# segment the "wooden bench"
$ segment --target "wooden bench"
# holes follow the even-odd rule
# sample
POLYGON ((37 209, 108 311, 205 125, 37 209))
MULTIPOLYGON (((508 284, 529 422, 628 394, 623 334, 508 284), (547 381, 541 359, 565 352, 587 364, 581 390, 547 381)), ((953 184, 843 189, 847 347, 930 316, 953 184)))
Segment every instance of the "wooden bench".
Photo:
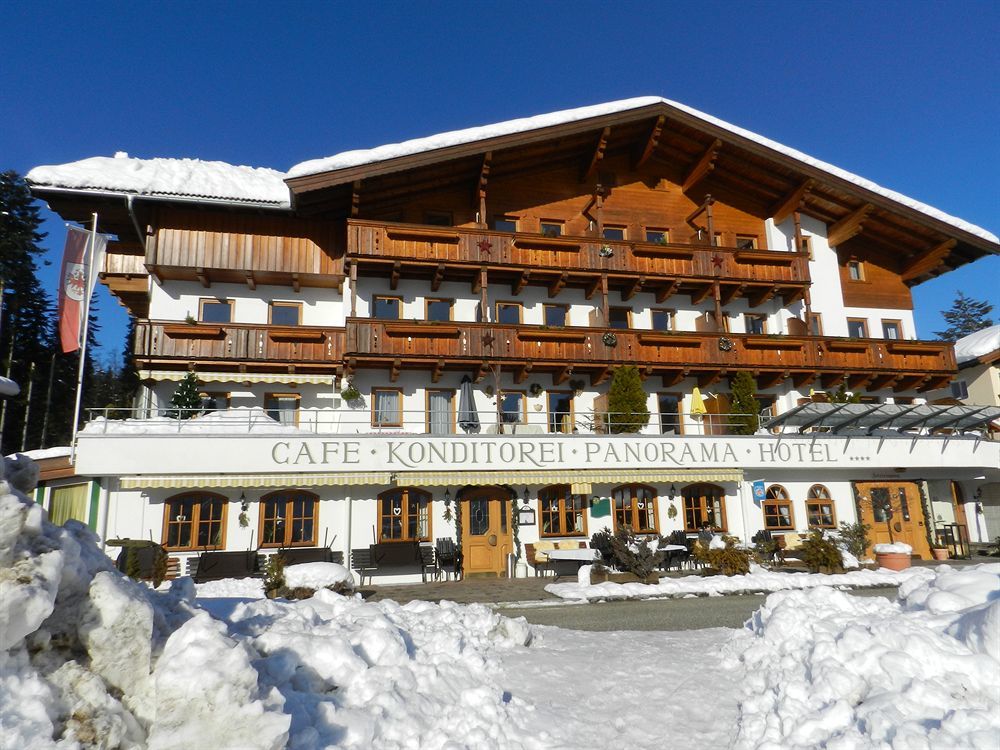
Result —
POLYGON ((286 566, 308 563, 320 562, 335 563, 343 565, 344 554, 341 550, 334 551, 327 547, 295 547, 279 549, 278 553, 284 558, 286 566))
POLYGON ((195 583, 201 583, 228 578, 247 578, 259 575, 258 558, 256 551, 206 551, 199 556, 197 570, 193 576, 195 583))

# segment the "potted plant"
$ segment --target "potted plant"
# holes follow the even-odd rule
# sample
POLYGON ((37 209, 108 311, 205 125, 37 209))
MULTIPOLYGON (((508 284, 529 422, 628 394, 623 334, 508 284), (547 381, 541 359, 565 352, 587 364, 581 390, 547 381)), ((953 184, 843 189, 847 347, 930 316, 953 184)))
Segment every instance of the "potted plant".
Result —
POLYGON ((344 400, 348 402, 357 401, 361 396, 360 391, 355 387, 353 383, 348 383, 346 387, 341 391, 341 395, 344 400))
POLYGON ((910 567, 911 563, 912 548, 910 545, 900 542, 893 542, 886 544, 875 544, 874 550, 878 567, 896 571, 900 571, 910 567))
POLYGON ((931 546, 931 551, 933 559, 939 561, 948 560, 950 556, 949 550, 945 545, 936 544, 931 546))

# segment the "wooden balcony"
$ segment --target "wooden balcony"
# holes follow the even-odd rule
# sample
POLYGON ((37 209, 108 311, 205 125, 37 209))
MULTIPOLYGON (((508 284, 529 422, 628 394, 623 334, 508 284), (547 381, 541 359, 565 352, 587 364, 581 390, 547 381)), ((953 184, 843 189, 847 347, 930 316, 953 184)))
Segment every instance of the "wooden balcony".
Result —
POLYGON ((345 358, 348 373, 359 367, 390 367, 393 379, 404 369, 423 368, 432 370, 435 382, 445 370, 464 370, 483 375, 494 363, 515 374, 517 383, 526 379, 529 373, 551 373, 557 383, 588 373, 594 386, 604 380, 615 366, 632 363, 639 367, 644 377, 659 376, 667 387, 693 376, 704 387, 744 369, 754 373, 761 388, 773 387, 788 378, 799 388, 815 382, 830 388, 844 382, 853 389, 908 391, 941 387, 956 373, 953 348, 947 343, 780 336, 692 332, 662 333, 651 331, 579 327, 549 328, 544 326, 388 321, 352 318, 348 320, 345 358))
POLYGON ((303 326, 291 327, 243 324, 213 324, 158 321, 139 321, 136 328, 135 357, 140 367, 187 368, 191 362, 223 370, 246 369, 272 371, 294 368, 311 372, 335 372, 342 363, 344 336, 344 328, 303 326))
POLYGON ((599 289, 604 276, 609 289, 618 290, 627 299, 640 292, 652 292, 660 304, 673 294, 688 294, 697 302, 709 295, 717 279, 723 304, 742 296, 754 307, 778 295, 787 305, 801 298, 809 284, 808 258, 804 253, 677 244, 661 244, 606 240, 589 237, 545 237, 540 235, 494 232, 485 230, 351 220, 347 221, 347 257, 361 268, 359 273, 389 276, 393 288, 400 277, 429 278, 435 291, 443 281, 480 282, 480 268, 487 267, 488 282, 510 284, 515 295, 527 284, 547 286, 552 296, 565 286, 585 289, 589 298, 599 289))
POLYGON ((141 247, 136 243, 129 245, 125 243, 111 242, 108 246, 99 275, 101 281, 118 300, 134 316, 141 317, 148 314, 149 298, 149 275, 145 265, 145 259, 141 252, 141 247))

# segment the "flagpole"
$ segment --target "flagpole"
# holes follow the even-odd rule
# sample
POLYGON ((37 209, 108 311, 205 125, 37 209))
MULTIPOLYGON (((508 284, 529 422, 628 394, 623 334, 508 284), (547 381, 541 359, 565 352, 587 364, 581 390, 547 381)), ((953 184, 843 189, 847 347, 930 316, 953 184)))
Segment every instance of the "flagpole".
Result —
POLYGON ((73 415, 70 464, 75 465, 76 442, 82 398, 82 392, 89 325, 89 312, 92 295, 90 281, 93 277, 97 243, 97 231, 98 215, 95 211, 92 215, 93 225, 89 245, 89 253, 87 274, 84 283, 85 296, 82 325, 82 337, 80 342, 78 372, 74 410, 73 415))

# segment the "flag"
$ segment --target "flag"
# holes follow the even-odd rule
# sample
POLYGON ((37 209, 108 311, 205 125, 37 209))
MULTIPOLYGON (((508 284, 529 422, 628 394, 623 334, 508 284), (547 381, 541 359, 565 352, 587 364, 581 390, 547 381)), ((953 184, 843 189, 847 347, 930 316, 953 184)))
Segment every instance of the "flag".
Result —
POLYGON ((86 306, 86 301, 93 292, 97 276, 107 243, 107 235, 94 234, 75 227, 68 227, 66 242, 61 270, 58 308, 60 341, 64 354, 80 349, 81 334, 86 306), (92 239, 95 253, 94 261, 91 265, 89 253, 92 239), (88 279, 88 270, 91 266, 95 270, 88 279))

